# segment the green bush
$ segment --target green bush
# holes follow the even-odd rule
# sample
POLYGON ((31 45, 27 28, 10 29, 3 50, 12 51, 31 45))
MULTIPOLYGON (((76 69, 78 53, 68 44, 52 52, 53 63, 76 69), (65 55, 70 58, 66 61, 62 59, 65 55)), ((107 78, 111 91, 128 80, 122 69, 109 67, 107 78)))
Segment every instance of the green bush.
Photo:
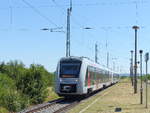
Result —
POLYGON ((4 107, 10 111, 18 111, 26 107, 27 107, 28 104, 26 100, 28 99, 24 97, 26 96, 21 95, 17 92, 16 87, 14 83, 13 79, 11 79, 8 75, 4 74, 0 74, 0 106, 4 107))
POLYGON ((11 91, 15 89, 15 85, 13 80, 7 75, 5 74, 1 74, 0 72, 0 105, 3 105, 2 99, 3 101, 3 96, 8 94, 8 91, 9 93, 11 89, 11 91))
POLYGON ((53 73, 49 73, 42 65, 37 65, 33 64, 28 68, 26 68, 22 62, 15 61, 11 61, 7 63, 2 62, 0 65, 0 107, 6 108, 7 109, 12 112, 20 111, 21 110, 27 107, 28 105, 33 104, 38 104, 43 102, 44 101, 48 94, 47 87, 55 85, 54 84, 54 75, 53 73))
POLYGON ((22 93, 27 95, 30 99, 31 103, 37 104, 38 103, 42 103, 47 96, 47 84, 48 84, 46 80, 46 76, 45 75, 46 73, 43 67, 44 66, 38 65, 34 65, 32 64, 29 69, 30 70, 27 70, 25 75, 20 78, 21 83, 19 83, 19 87, 22 89, 20 89, 22 93))
POLYGON ((26 108, 29 103, 28 104, 27 98, 26 98, 19 94, 20 93, 9 91, 11 92, 6 93, 2 98, 3 107, 7 108, 8 110, 12 112, 16 112, 21 110, 25 108, 26 108))
POLYGON ((0 72, 5 74, 12 78, 13 79, 15 84, 16 84, 17 90, 19 86, 18 82, 20 82, 20 77, 24 76, 26 69, 23 63, 21 62, 19 62, 15 60, 16 61, 11 61, 6 64, 3 62, 1 63, 0 68, 0 72))
POLYGON ((54 85, 54 81, 55 77, 54 73, 51 73, 47 72, 46 78, 47 84, 48 86, 53 87, 54 85))
MULTIPOLYGON (((143 75, 142 78, 143 81, 147 80, 146 79, 146 75, 143 75)), ((150 79, 150 75, 148 73, 147 78, 149 81, 150 79)), ((140 79, 140 76, 139 77, 140 79)))
POLYGON ((0 69, 1 73, 5 73, 6 74, 10 77, 14 79, 18 79, 16 78, 19 77, 21 72, 22 72, 23 69, 25 69, 24 64, 22 62, 18 62, 16 59, 15 61, 11 61, 6 64, 4 63, 5 62, 1 63, 0 69))
POLYGON ((129 78, 129 76, 120 76, 120 79, 125 79, 129 78))

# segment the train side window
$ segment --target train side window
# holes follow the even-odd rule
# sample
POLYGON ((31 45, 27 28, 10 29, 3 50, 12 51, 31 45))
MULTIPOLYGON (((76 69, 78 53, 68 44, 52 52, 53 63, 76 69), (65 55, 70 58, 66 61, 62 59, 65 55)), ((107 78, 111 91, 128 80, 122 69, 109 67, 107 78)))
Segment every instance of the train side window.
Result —
POLYGON ((89 73, 88 69, 89 71, 88 67, 87 67, 85 80, 85 86, 89 85, 88 84, 88 74, 89 73))

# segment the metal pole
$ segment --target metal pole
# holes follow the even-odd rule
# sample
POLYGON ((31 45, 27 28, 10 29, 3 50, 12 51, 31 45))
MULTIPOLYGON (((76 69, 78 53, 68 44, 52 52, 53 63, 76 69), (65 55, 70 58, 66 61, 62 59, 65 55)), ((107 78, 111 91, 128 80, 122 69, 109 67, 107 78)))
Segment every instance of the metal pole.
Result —
POLYGON ((112 61, 113 65, 113 71, 116 71, 116 65, 115 60, 117 60, 117 58, 112 58, 113 63, 112 61))
POLYGON ((109 68, 109 52, 107 52, 107 68, 109 68))
POLYGON ((113 71, 115 71, 115 62, 113 60, 113 71))
POLYGON ((106 39, 106 44, 107 56, 107 68, 109 68, 109 58, 108 45, 108 41, 106 39))
POLYGON ((70 55, 70 18, 72 10, 72 0, 70 0, 70 8, 67 9, 67 33, 66 46, 66 57, 69 57, 70 55))
POLYGON ((98 46, 96 42, 95 47, 95 62, 98 63, 98 46))
POLYGON ((147 92, 148 94, 147 83, 147 60, 146 63, 146 109, 147 107, 147 103, 148 95, 147 92))
POLYGON ((133 50, 131 50, 131 77, 132 87, 133 85, 133 50))
POLYGON ((149 59, 149 53, 146 53, 145 56, 146 68, 146 108, 148 108, 147 103, 148 103, 147 99, 148 101, 148 91, 147 87, 148 81, 148 76, 147 78, 148 74, 147 76, 148 72, 147 73, 148 64, 147 63, 149 59))
POLYGON ((143 50, 138 51, 140 52, 140 73, 141 77, 140 75, 141 80, 141 84, 140 93, 140 103, 143 104, 143 92, 142 79, 142 56, 143 50))
POLYGON ((137 26, 133 26, 133 29, 135 29, 135 56, 134 69, 134 92, 136 95, 137 91, 137 29, 139 29, 139 27, 137 26))
POLYGON ((132 59, 131 64, 132 62, 131 66, 132 64, 132 87, 134 83, 133 79, 134 77, 134 73, 133 69, 134 71, 133 62, 133 51, 131 51, 131 55, 132 59))
POLYGON ((132 79, 132 62, 131 64, 132 60, 130 58, 130 77, 132 86, 133 86, 132 79))
POLYGON ((137 93, 137 29, 135 29, 135 63, 134 72, 135 70, 134 75, 135 73, 134 78, 134 86, 135 90, 134 88, 134 93, 137 93))
POLYGON ((67 11, 67 33, 66 46, 66 57, 69 57, 70 55, 70 8, 68 8, 67 11))

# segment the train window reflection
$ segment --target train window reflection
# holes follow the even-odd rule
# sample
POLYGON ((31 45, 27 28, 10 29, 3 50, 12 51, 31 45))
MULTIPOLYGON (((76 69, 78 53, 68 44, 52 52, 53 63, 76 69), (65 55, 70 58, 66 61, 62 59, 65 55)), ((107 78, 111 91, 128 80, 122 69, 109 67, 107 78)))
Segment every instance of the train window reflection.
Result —
POLYGON ((64 63, 62 65, 61 63, 60 69, 61 67, 60 72, 61 77, 68 78, 73 78, 71 77, 75 78, 78 77, 80 70, 80 63, 75 63, 77 64, 73 63, 75 64, 64 63), (69 76, 68 77, 68 75, 69 75, 69 76))

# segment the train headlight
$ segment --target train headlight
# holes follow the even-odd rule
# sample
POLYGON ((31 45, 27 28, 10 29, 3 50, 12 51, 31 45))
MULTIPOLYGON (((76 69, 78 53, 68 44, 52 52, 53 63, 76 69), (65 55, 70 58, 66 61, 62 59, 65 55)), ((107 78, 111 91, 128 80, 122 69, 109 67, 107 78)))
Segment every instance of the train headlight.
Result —
POLYGON ((62 82, 62 79, 60 77, 60 82, 62 82))
POLYGON ((74 80, 77 82, 78 82, 78 79, 74 80))

